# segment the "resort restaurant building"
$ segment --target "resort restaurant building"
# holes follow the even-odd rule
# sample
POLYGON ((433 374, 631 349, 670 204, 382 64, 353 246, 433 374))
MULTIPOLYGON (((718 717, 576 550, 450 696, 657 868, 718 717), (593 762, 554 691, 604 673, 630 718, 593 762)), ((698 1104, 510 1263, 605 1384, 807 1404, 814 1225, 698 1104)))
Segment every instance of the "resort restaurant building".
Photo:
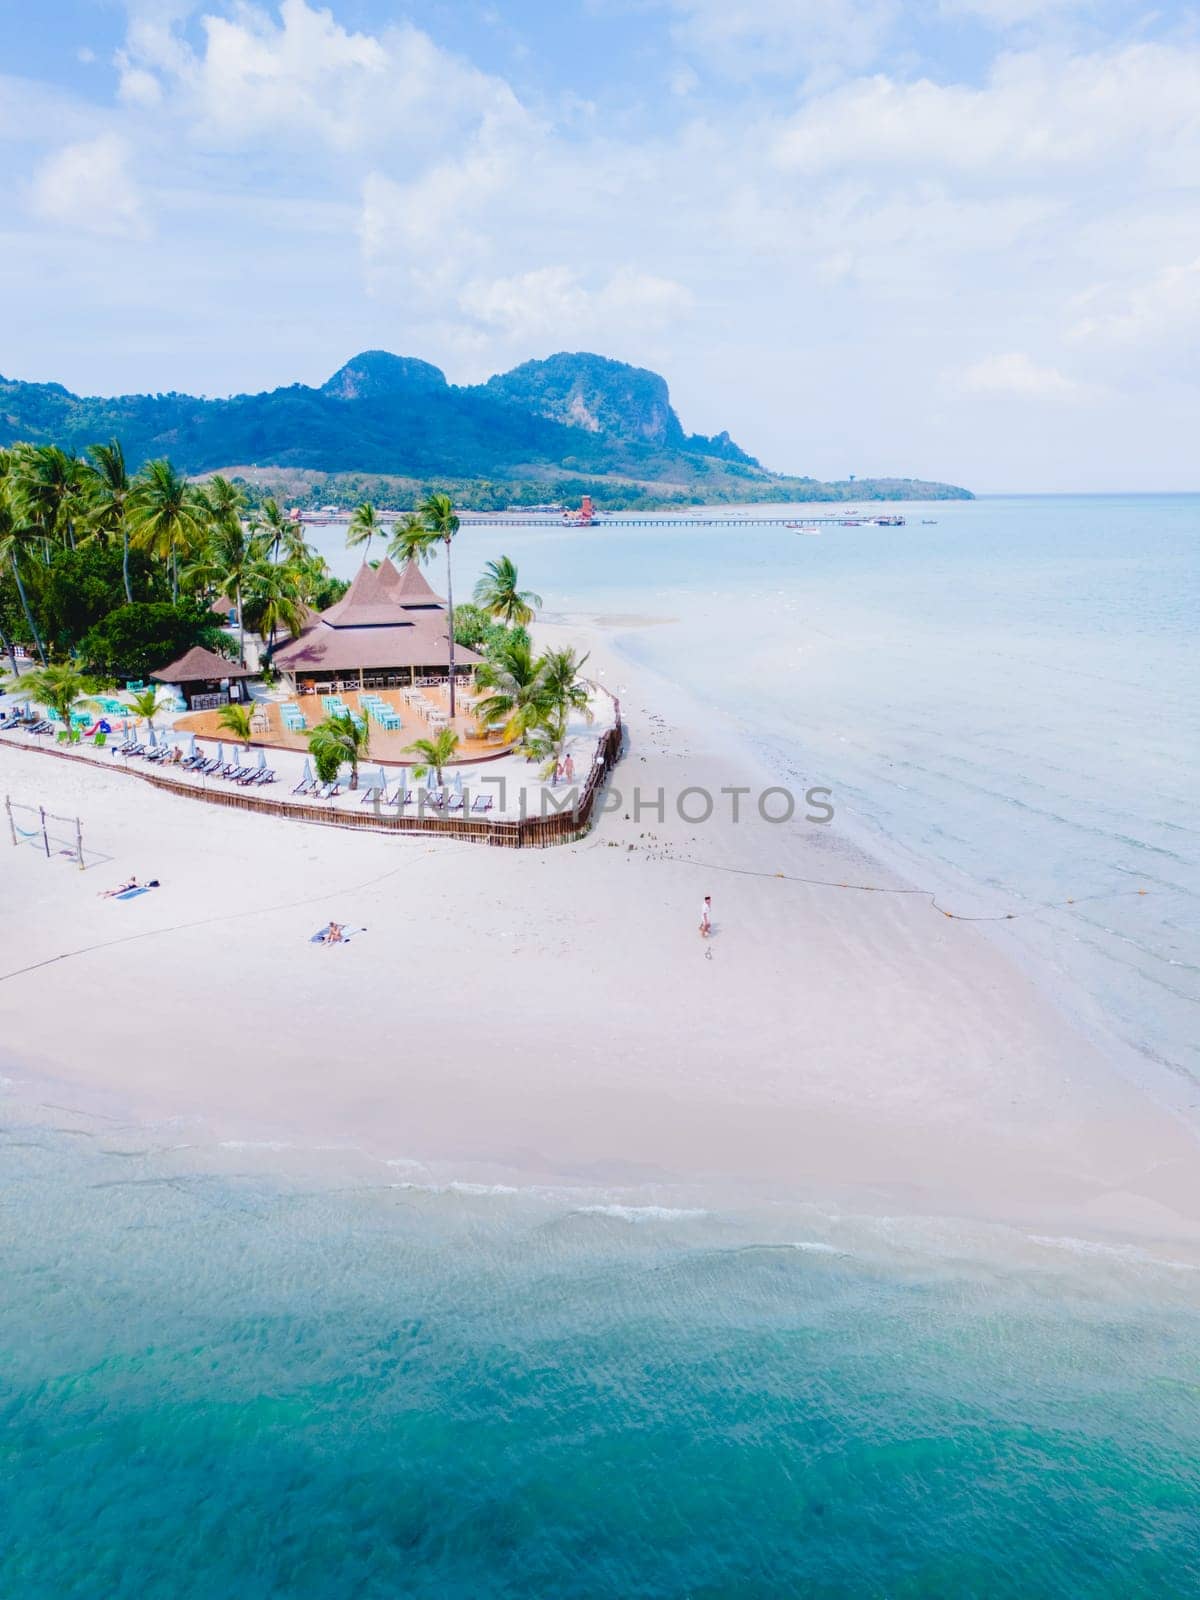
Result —
POLYGON ((249 698, 242 693, 242 681, 252 676, 250 669, 200 646, 195 646, 179 659, 151 673, 150 679, 178 688, 191 710, 202 710, 227 703, 232 699, 249 698))
MULTIPOLYGON (((410 686, 424 680, 449 677, 449 644, 447 603, 433 591, 415 561, 409 561, 401 573, 386 557, 376 568, 363 564, 343 598, 307 622, 299 637, 274 652, 273 664, 291 678, 298 693, 410 686)), ((460 645, 455 648, 456 673, 468 676, 483 657, 460 645)))

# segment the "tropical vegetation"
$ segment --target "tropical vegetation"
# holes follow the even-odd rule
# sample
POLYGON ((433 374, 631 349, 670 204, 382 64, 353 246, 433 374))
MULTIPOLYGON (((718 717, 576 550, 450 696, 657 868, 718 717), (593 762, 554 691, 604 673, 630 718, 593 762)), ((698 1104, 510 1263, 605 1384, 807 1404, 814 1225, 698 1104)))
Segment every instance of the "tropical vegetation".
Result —
POLYGON ((308 737, 308 748, 315 762, 318 776, 325 782, 334 781, 343 764, 349 764, 351 771, 350 790, 357 789, 359 763, 369 752, 369 725, 366 718, 357 719, 348 711, 344 713, 334 713, 312 728, 308 737))
POLYGON ((439 730, 431 736, 413 741, 406 749, 421 758, 413 769, 415 776, 421 777, 433 771, 438 787, 442 785, 444 768, 454 759, 459 743, 459 735, 452 729, 447 727, 439 730))
POLYGON ((15 673, 21 644, 43 665, 67 659, 79 670, 109 680, 143 677, 197 645, 245 660, 247 630, 258 630, 271 650, 279 636, 296 637, 309 609, 328 607, 345 589, 305 541, 303 525, 269 498, 254 506, 238 482, 217 474, 203 484, 190 481, 165 458, 155 458, 131 475, 120 440, 91 444, 79 458, 55 445, 25 442, 0 450, 0 646, 15 673), (237 624, 236 642, 223 630, 218 612, 225 601, 237 624))

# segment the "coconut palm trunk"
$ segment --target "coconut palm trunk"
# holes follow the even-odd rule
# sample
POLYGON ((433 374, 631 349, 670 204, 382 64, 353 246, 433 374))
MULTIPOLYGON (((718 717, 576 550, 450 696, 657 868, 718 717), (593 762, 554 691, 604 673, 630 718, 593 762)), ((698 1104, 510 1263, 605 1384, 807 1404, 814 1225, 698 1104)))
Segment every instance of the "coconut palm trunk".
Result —
POLYGON ((127 522, 122 517, 122 574, 125 594, 127 603, 132 605, 133 599, 129 567, 130 543, 127 522))
POLYGON ((14 645, 4 630, 0 629, 0 648, 8 655, 12 672, 13 678, 17 678, 19 674, 19 669, 14 645))
POLYGON ((46 656, 42 641, 33 617, 21 575, 15 547, 10 554, 11 564, 18 593, 27 622, 42 666, 46 666, 46 656))
POLYGON ((449 714, 452 721, 456 715, 454 611, 452 580, 451 539, 448 535, 445 540, 447 560, 447 601, 449 644, 449 714))

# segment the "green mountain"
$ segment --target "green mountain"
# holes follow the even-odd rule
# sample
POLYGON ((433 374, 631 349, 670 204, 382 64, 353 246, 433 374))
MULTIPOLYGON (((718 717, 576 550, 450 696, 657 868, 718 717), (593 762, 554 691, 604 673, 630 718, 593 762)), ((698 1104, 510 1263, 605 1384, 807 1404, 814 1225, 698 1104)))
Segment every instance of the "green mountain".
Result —
POLYGON ((563 354, 521 365, 478 386, 451 386, 438 368, 422 360, 369 350, 351 360, 318 389, 297 385, 264 393, 212 400, 177 394, 78 397, 59 385, 0 379, 0 445, 27 438, 80 452, 88 443, 119 436, 131 466, 162 455, 190 474, 255 467, 307 473, 372 475, 421 484, 442 478, 460 483, 593 488, 610 505, 621 497, 691 499, 965 497, 968 491, 907 480, 830 485, 770 473, 723 433, 712 438, 685 434, 661 375, 589 353, 563 354))

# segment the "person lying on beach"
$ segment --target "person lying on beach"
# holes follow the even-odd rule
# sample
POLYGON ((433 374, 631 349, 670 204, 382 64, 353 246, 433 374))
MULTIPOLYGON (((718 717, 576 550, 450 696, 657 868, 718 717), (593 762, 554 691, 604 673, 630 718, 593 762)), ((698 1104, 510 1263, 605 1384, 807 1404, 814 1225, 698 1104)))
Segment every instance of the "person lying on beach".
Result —
POLYGON ((136 876, 132 876, 127 882, 115 888, 105 891, 99 892, 99 897, 104 898, 111 898, 130 891, 135 888, 139 887, 136 876))
POLYGON ((150 880, 140 885, 135 876, 131 876, 128 882, 114 889, 100 892, 100 898, 117 898, 137 892, 142 893, 160 886, 159 879, 150 880))

